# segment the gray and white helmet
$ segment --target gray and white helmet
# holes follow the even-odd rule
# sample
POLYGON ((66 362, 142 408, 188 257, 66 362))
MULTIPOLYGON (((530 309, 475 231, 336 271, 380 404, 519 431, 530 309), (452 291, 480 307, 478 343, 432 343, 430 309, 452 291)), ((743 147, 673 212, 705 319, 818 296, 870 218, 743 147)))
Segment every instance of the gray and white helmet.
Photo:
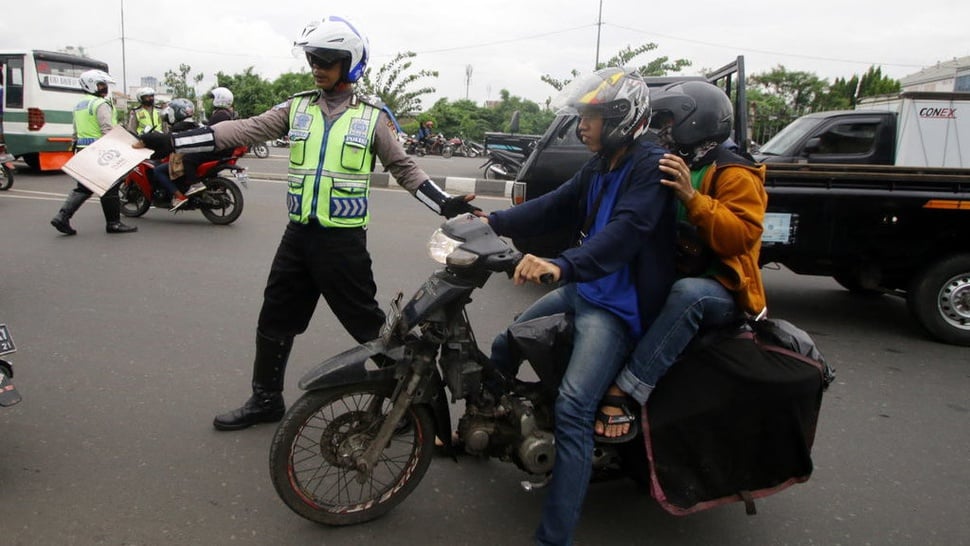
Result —
POLYGON ((228 108, 233 105, 234 97, 231 91, 224 87, 215 87, 210 92, 213 98, 213 107, 218 108, 228 108))
POLYGON ((190 100, 183 98, 176 98, 170 102, 163 112, 165 119, 169 125, 173 125, 179 122, 193 117, 195 112, 195 106, 190 100))
POLYGON ((649 90, 643 78, 633 69, 614 67, 608 67, 578 78, 569 83, 553 101, 552 106, 557 113, 579 115, 594 114, 602 117, 604 121, 601 138, 601 142, 605 150, 614 150, 632 141, 646 130, 651 114, 649 90))

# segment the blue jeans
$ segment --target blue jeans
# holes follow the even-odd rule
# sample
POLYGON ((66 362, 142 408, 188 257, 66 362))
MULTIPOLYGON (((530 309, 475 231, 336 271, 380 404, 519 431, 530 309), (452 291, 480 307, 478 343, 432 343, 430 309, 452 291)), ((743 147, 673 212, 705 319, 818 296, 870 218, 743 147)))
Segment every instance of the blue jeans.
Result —
POLYGON ((656 384, 666 372, 700 329, 727 325, 741 319, 733 295, 715 279, 696 277, 681 278, 674 283, 661 311, 637 345, 629 362, 620 372, 616 380, 617 386, 643 405, 656 384))
POLYGON ((169 163, 161 163, 153 168, 153 175, 155 180, 161 187, 167 191, 170 196, 174 196, 178 189, 170 177, 169 172, 169 163))
MULTIPOLYGON (((538 544, 571 544, 591 475, 592 454, 594 445, 593 424, 600 400, 628 355, 632 342, 627 325, 616 315, 585 300, 578 294, 575 284, 568 284, 549 293, 537 301, 518 317, 517 322, 563 312, 572 313, 574 317, 573 348, 563 380, 559 387, 555 408, 555 430, 556 454, 552 477, 545 499, 540 523, 535 536, 538 544)), ((510 359, 507 336, 503 333, 496 338, 492 347, 492 361, 502 372, 513 378, 518 365, 510 359)))

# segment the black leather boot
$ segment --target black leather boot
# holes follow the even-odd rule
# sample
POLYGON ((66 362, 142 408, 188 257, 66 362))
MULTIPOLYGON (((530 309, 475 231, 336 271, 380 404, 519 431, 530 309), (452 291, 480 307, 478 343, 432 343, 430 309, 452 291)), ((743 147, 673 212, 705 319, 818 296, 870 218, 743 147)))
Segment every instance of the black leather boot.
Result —
POLYGON ((113 189, 105 194, 101 197, 101 203, 102 209, 106 222, 106 233, 131 233, 137 231, 138 227, 125 224, 120 220, 120 199, 117 186, 113 189))
POLYGON ((281 420, 285 412, 285 406, 282 394, 286 365, 293 342, 293 338, 277 339, 268 337, 257 331, 256 342, 256 355, 254 365, 252 385, 253 395, 239 408, 215 417, 212 425, 218 430, 228 431, 243 429, 258 423, 275 422, 281 420))
POLYGON ((50 221, 51 225, 60 232, 66 235, 74 235, 78 232, 70 225, 70 220, 74 214, 90 196, 91 194, 79 191, 75 188, 67 197, 59 211, 50 221))

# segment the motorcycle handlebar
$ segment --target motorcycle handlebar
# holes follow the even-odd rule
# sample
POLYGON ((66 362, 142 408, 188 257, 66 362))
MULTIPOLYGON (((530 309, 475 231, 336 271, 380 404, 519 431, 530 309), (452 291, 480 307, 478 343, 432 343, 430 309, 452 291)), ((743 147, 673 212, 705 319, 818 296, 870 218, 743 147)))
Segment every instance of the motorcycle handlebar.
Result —
MULTIPOLYGON (((511 278, 516 268, 524 257, 524 254, 518 251, 515 251, 510 266, 506 272, 509 276, 511 278)), ((552 273, 545 273, 540 276, 540 284, 547 285, 553 284, 554 278, 552 273)))

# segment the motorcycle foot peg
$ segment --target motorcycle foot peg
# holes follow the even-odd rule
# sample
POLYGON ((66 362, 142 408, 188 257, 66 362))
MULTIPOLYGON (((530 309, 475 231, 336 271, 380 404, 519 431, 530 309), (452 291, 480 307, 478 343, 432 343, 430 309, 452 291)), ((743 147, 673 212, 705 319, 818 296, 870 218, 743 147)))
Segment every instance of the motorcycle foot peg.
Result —
POLYGON ((550 483, 551 479, 551 474, 538 481, 534 481, 524 480, 520 482, 520 485, 525 492, 532 492, 546 487, 550 483))

